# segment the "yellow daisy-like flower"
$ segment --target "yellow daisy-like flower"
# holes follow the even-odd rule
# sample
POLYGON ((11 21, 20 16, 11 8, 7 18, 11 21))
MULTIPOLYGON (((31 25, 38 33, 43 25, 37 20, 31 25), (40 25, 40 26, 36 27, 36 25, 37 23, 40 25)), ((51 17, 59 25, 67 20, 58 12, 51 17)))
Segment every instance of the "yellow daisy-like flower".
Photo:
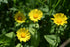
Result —
POLYGON ((54 15, 53 16, 55 17, 50 19, 53 20, 55 24, 59 25, 63 25, 68 22, 66 21, 67 19, 66 15, 63 14, 63 13, 58 13, 54 15))
POLYGON ((21 23, 25 22, 26 18, 23 13, 21 13, 20 11, 16 13, 14 17, 16 22, 21 23))
POLYGON ((28 30, 24 28, 20 28, 16 33, 17 33, 17 36, 21 43, 23 41, 24 42, 28 41, 30 38, 31 36, 29 31, 28 33, 28 30))
POLYGON ((37 9, 34 9, 30 11, 28 15, 31 20, 35 22, 36 22, 41 19, 43 15, 42 11, 41 11, 37 9))

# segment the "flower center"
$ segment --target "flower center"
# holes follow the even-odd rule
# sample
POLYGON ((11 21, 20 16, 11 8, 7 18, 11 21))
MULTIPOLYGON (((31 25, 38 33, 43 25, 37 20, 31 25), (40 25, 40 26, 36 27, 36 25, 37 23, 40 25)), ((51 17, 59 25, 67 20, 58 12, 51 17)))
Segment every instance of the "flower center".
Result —
POLYGON ((22 17, 20 16, 18 16, 17 20, 22 20, 22 17))
POLYGON ((38 18, 38 14, 35 14, 33 15, 34 19, 38 18))
POLYGON ((24 34, 23 32, 21 35, 22 38, 25 38, 26 36, 25 32, 24 34))
POLYGON ((63 22, 61 20, 57 20, 57 23, 61 24, 63 22))

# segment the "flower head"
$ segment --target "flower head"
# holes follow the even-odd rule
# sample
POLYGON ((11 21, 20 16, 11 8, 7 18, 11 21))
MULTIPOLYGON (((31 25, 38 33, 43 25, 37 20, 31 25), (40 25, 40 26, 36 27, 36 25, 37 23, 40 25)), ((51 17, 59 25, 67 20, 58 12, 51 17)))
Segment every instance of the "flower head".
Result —
POLYGON ((21 23, 25 22, 26 18, 23 13, 21 13, 20 11, 16 13, 14 17, 16 22, 21 23))
POLYGON ((24 28, 20 28, 16 33, 17 33, 17 36, 21 43, 22 41, 25 42, 29 40, 31 35, 30 36, 30 32, 28 32, 28 30, 24 28))
POLYGON ((53 20, 55 24, 59 25, 63 25, 68 22, 66 21, 67 19, 66 15, 63 14, 63 13, 58 13, 54 15, 53 16, 55 17, 50 19, 53 20))
POLYGON ((37 9, 34 9, 30 11, 28 15, 31 20, 35 22, 36 22, 41 19, 43 15, 42 11, 41 11, 37 9))

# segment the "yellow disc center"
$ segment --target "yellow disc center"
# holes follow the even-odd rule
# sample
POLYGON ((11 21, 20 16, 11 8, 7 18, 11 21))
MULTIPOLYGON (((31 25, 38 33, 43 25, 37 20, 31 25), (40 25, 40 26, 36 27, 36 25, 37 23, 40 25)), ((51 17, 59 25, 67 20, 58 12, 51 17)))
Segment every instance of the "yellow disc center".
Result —
POLYGON ((38 18, 38 14, 35 14, 33 15, 34 19, 38 18))
POLYGON ((57 23, 61 24, 62 22, 62 20, 57 20, 57 23))
POLYGON ((25 32, 24 34, 23 32, 21 35, 22 38, 25 38, 26 36, 25 32))
POLYGON ((20 16, 18 16, 17 20, 22 20, 22 17, 20 16))

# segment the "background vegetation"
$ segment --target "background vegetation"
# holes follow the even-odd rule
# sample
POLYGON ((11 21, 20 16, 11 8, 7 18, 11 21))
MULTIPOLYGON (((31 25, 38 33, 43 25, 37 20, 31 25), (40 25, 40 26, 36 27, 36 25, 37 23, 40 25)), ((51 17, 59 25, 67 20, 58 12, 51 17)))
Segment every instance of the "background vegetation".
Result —
MULTIPOLYGON (((30 31, 32 35, 30 41, 26 42, 27 43, 22 42, 22 46, 21 47, 54 47, 54 46, 56 43, 55 39, 56 40, 55 30, 56 26, 50 18, 54 16, 52 15, 58 13, 63 13, 68 17, 68 21, 67 19, 68 23, 64 26, 61 26, 59 27, 61 31, 60 31, 58 39, 58 43, 56 47, 58 47, 65 41, 70 38, 70 20, 69 22, 70 18, 70 0, 0 0, 0 47, 20 47, 21 44, 19 40, 18 40, 16 36, 16 32, 19 28, 24 27, 29 28, 29 32, 30 31), (43 13, 43 17, 39 22, 38 20, 38 24, 37 22, 35 27, 35 24, 29 19, 28 14, 32 9, 40 9, 43 13), (25 23, 19 24, 16 22, 15 23, 14 16, 16 12, 18 12, 19 11, 23 12, 23 13, 26 17, 27 19, 25 23), (34 31, 38 31, 35 33, 34 35, 34 31)), ((70 42, 67 46, 66 44, 66 47, 70 47, 70 42)))

